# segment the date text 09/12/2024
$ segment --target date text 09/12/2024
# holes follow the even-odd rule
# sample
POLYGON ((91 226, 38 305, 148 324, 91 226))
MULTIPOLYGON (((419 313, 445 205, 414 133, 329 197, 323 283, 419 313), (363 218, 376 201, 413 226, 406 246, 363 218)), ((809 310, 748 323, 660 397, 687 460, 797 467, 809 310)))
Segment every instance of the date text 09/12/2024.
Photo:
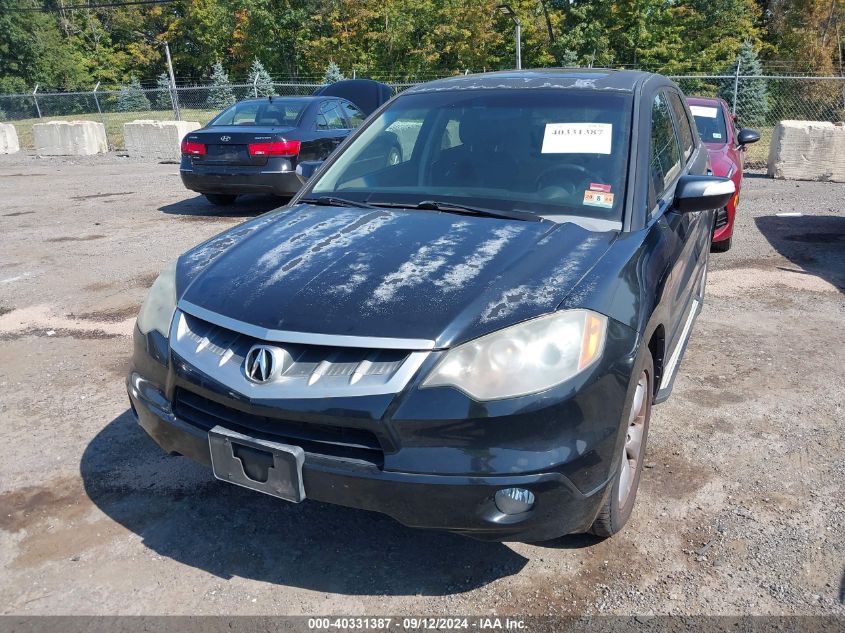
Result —
POLYGON ((347 630, 389 631, 394 630, 408 631, 431 630, 499 630, 512 631, 525 630, 526 624, 521 618, 478 617, 472 618, 462 617, 318 617, 308 619, 308 630, 314 631, 347 630))

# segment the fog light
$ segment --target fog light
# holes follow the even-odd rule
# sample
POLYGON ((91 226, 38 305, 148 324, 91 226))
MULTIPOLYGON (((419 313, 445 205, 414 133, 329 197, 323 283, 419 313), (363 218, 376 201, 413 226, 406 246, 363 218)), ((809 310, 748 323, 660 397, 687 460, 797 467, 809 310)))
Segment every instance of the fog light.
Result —
POLYGON ((500 490, 495 495, 495 503, 498 509, 504 514, 513 515, 522 513, 530 510, 534 503, 535 499, 534 494, 529 490, 518 488, 509 488, 500 490))

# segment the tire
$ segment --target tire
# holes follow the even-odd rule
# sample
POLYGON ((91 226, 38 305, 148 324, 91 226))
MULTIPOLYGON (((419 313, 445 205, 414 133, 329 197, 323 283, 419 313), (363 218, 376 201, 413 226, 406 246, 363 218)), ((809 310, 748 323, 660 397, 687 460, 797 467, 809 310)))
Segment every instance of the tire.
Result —
POLYGON ((608 537, 617 533, 624 527, 631 515, 635 504, 637 491, 644 464, 654 389, 654 372, 652 355, 648 352, 636 371, 639 378, 633 394, 627 422, 628 429, 622 449, 623 455, 618 466, 609 492, 589 532, 600 537, 608 537), (639 443, 638 448, 631 442, 636 440, 639 434, 639 443), (632 431, 636 426, 638 433, 632 435, 632 431), (638 399, 641 403, 636 410, 638 399))
POLYGON ((723 253, 729 251, 732 245, 732 237, 728 238, 728 239, 716 242, 711 242, 711 252, 723 253))
POLYGON ((210 203, 216 206, 221 206, 228 205, 233 203, 237 197, 237 195, 229 194, 217 194, 207 193, 203 194, 210 203))

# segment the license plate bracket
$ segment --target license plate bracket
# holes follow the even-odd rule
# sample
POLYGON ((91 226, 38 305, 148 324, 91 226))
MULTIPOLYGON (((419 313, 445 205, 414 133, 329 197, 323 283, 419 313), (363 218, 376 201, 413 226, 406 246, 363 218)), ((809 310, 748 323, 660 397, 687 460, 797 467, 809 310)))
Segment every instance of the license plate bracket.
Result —
POLYGON ((305 499, 302 471, 304 460, 303 448, 254 438, 230 430, 220 426, 216 426, 208 432, 208 439, 214 476, 218 479, 289 501, 298 503, 305 499))

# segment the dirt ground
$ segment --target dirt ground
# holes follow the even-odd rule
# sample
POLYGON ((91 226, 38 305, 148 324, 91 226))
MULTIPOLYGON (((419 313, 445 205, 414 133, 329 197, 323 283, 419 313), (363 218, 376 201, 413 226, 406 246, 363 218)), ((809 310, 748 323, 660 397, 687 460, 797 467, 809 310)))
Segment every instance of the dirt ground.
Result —
POLYGON ((845 184, 773 181, 754 175, 747 178, 732 251, 712 256, 705 308, 697 323, 671 399, 654 410, 646 468, 633 518, 622 535, 603 541, 577 535, 546 544, 490 544, 452 535, 408 529, 383 516, 310 502, 292 505, 215 481, 204 467, 162 453, 134 423, 123 387, 134 317, 147 288, 164 265, 188 247, 278 203, 254 197, 221 212, 182 188, 175 165, 134 163, 115 155, 75 160, 20 155, 0 157, 0 431, 6 452, 0 463, 0 606, 2 614, 783 614, 845 614, 845 184))

